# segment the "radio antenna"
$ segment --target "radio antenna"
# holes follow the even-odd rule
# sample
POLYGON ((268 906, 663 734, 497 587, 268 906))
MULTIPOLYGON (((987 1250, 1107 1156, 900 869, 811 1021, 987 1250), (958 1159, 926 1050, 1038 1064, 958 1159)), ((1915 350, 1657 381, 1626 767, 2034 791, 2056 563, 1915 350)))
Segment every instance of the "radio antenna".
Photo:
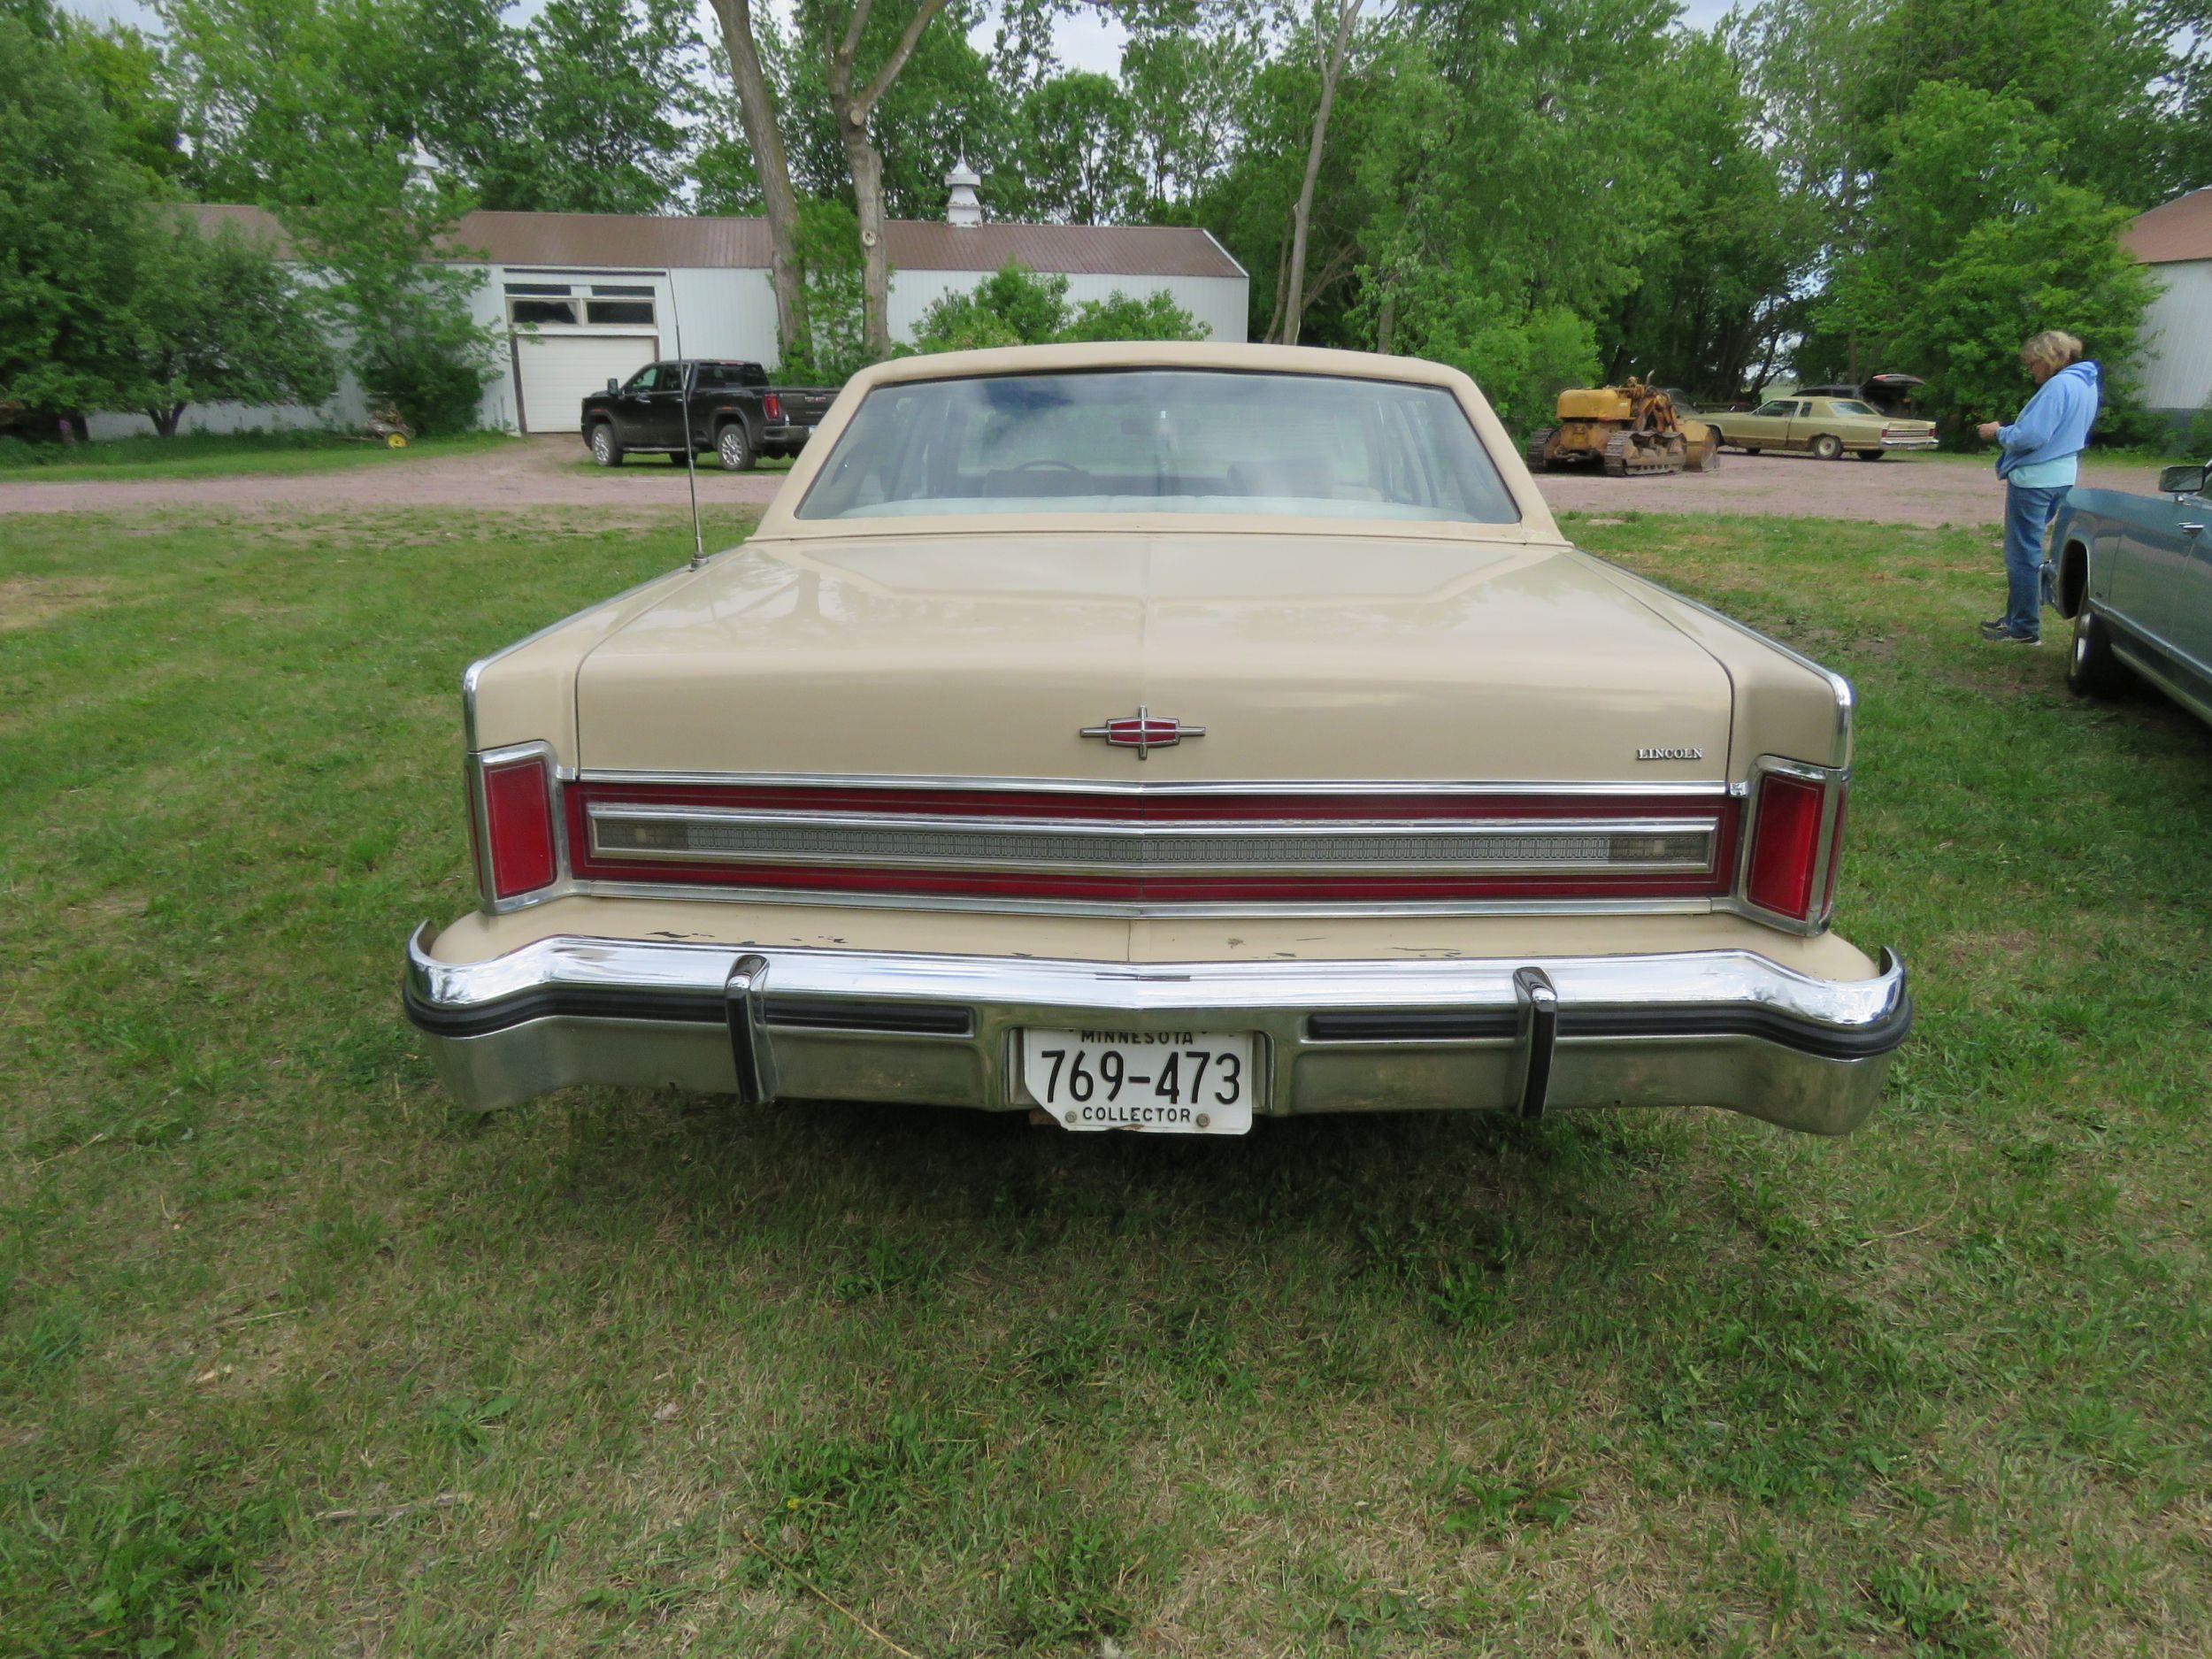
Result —
POLYGON ((685 353, 680 311, 676 299, 676 287, 672 271, 668 273, 670 308, 681 367, 680 389, 682 413, 682 448, 687 469, 689 504, 695 548, 688 568, 696 571, 704 562, 703 538, 696 487, 695 442, 691 413, 698 365, 685 353))

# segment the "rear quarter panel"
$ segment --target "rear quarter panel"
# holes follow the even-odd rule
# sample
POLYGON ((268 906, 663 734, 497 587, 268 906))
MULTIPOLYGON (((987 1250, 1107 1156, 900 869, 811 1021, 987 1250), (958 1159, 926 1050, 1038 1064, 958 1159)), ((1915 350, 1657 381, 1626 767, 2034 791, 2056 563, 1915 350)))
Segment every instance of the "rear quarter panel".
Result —
POLYGON ((2153 528, 2152 514, 2162 514, 2170 503, 2114 490, 2077 488, 2071 491, 2053 526, 2047 552, 2054 606, 2070 619, 2090 600, 2134 614, 2147 614, 2156 597, 2149 588, 2150 574, 2129 546, 2129 531, 2153 528))

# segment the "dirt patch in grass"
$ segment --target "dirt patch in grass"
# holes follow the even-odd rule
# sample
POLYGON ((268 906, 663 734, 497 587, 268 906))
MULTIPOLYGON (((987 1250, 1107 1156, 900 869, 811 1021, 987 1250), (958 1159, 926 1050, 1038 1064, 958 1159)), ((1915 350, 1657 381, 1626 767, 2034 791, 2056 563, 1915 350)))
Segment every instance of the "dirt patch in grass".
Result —
POLYGON ((0 633, 39 626, 104 602, 113 585, 110 580, 94 577, 0 576, 0 633))

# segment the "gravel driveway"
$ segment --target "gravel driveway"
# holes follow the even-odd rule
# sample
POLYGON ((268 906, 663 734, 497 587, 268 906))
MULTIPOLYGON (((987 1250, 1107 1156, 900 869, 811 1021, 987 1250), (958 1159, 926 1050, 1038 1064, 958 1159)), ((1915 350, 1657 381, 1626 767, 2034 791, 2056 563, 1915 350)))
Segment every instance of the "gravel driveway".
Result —
MULTIPOLYGON (((326 472, 106 481, 0 483, 0 513, 185 506, 275 513, 336 507, 439 506, 499 510, 557 506, 603 507, 626 517, 685 508, 685 470, 649 456, 607 472, 587 467, 579 440, 544 436, 483 453, 373 464, 326 472)), ((1555 509, 1599 512, 1635 511, 1817 516, 1927 525, 1996 523, 2004 491, 1985 464, 1907 456, 1876 464, 1731 453, 1715 472, 1617 480, 1589 472, 1542 474, 1540 487, 1555 509)), ((697 475, 703 503, 766 503, 781 486, 782 472, 733 474, 706 466, 697 475)), ((2154 485, 2154 469, 2093 465, 2085 469, 2084 483, 2147 492, 2154 485)))
MULTIPOLYGON (((1630 511, 1824 517, 1923 525, 1995 524, 2001 519, 2004 491, 1989 462, 1906 455, 1871 464, 1854 460, 1823 463, 1809 457, 1724 454, 1714 472, 1615 480, 1592 470, 1540 474, 1540 487, 1554 510, 1599 512, 1630 511)), ((2083 485, 2148 493, 2155 484, 2156 468, 2092 464, 2083 467, 2083 485)))

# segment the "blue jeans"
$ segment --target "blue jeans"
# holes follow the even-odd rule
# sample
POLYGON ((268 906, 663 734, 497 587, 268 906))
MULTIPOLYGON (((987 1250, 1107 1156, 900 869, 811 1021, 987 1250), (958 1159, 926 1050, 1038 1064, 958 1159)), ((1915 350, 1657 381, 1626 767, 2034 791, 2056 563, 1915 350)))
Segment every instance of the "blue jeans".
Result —
POLYGON ((2044 599, 2042 570, 2046 532, 2068 495, 2070 487, 2035 488, 2008 484, 2006 501, 2004 549, 2008 592, 2005 623, 2016 636, 2039 637, 2041 608, 2044 599))

